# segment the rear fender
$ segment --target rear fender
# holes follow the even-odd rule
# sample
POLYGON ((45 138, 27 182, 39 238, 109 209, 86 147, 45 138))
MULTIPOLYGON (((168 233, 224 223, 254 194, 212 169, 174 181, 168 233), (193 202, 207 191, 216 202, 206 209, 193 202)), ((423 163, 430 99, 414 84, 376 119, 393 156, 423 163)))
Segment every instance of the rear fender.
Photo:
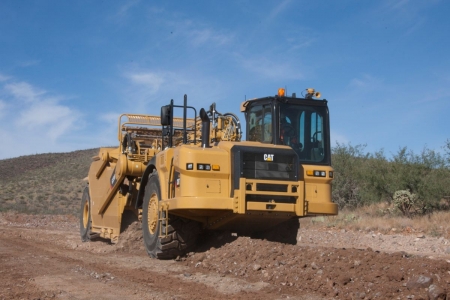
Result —
POLYGON ((156 156, 154 156, 149 162, 141 178, 141 182, 138 193, 136 202, 135 209, 138 209, 142 207, 144 194, 145 194, 146 183, 147 183, 149 175, 156 169, 156 156))

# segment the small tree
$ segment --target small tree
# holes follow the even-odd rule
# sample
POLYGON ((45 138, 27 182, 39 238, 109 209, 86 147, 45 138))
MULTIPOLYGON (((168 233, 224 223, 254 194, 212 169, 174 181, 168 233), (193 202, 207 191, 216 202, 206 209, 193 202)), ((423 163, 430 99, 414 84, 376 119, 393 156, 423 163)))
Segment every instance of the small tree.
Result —
POLYGON ((416 194, 414 194, 407 190, 399 190, 394 193, 393 198, 393 204, 395 208, 401 211, 403 215, 408 217, 409 218, 411 217, 413 212, 415 212, 416 208, 416 202, 417 198, 416 194))

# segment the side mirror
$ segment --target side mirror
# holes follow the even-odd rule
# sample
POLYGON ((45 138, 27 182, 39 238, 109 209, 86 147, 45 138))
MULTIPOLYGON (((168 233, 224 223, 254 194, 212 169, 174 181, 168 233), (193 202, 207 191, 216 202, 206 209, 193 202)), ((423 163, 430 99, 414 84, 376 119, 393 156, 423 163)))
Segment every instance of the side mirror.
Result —
POLYGON ((170 105, 166 105, 161 107, 161 125, 165 126, 170 125, 171 125, 172 118, 172 114, 171 107, 170 105))

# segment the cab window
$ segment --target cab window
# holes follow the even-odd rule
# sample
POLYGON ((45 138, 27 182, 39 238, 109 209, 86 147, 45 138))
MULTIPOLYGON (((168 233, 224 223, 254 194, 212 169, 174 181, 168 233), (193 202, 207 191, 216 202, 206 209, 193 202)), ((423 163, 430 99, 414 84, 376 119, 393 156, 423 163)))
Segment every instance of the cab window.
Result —
POLYGON ((278 134, 279 143, 290 146, 296 151, 301 161, 307 161, 317 163, 327 163, 329 160, 329 152, 327 147, 328 133, 324 131, 325 125, 324 123, 327 115, 326 108, 322 107, 317 107, 288 104, 283 104, 280 108, 280 130, 278 134))
POLYGON ((268 104, 264 105, 256 105, 250 108, 248 115, 248 119, 247 123, 249 128, 247 140, 251 141, 255 141, 268 143, 272 143, 272 113, 271 106, 268 104))

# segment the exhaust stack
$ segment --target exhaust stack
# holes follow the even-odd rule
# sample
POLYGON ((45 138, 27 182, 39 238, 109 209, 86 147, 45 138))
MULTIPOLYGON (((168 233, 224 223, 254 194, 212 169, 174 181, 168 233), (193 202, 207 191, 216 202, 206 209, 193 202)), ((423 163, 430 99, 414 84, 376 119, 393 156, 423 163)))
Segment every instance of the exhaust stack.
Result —
POLYGON ((202 128, 201 132, 202 138, 202 147, 204 148, 209 147, 210 141, 210 120, 204 108, 203 107, 200 111, 200 117, 202 121, 202 128))

